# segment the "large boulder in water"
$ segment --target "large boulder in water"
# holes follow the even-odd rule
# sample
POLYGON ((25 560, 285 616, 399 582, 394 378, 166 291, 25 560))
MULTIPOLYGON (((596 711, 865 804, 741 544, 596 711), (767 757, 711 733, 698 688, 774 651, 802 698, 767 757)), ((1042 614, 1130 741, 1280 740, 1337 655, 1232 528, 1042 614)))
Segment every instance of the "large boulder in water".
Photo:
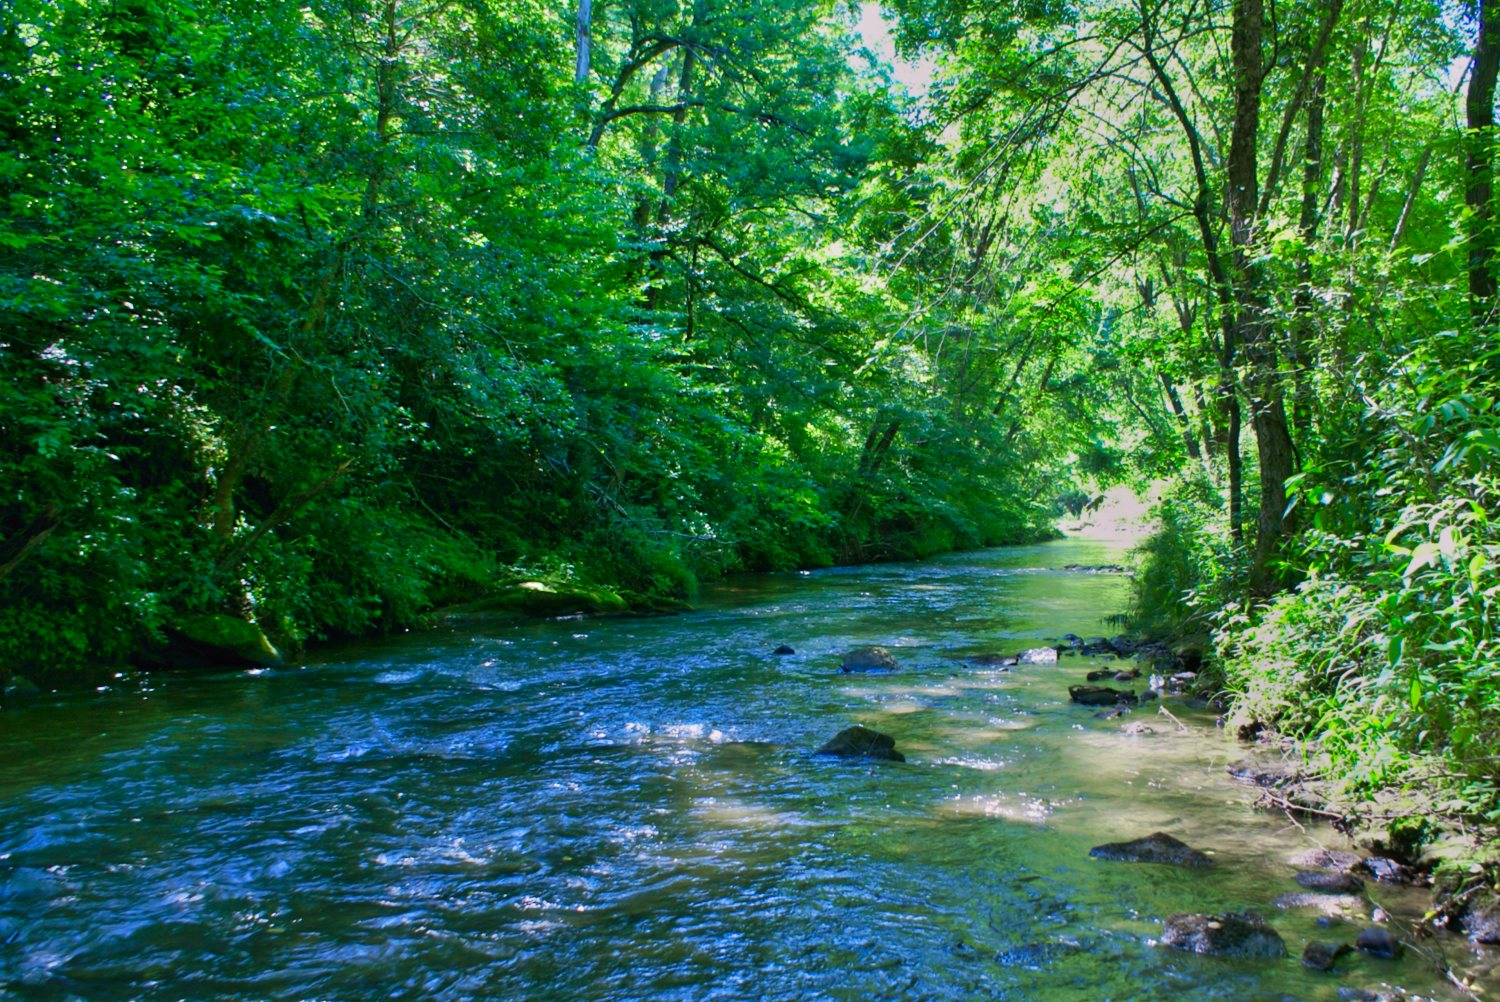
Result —
POLYGON ((1090 685, 1075 685, 1068 688, 1071 701, 1085 706, 1107 706, 1122 702, 1133 704, 1139 701, 1133 690, 1117 690, 1109 687, 1090 685))
POLYGON ((1357 894, 1363 892, 1364 882, 1352 874, 1330 870, 1303 870, 1294 874, 1294 878, 1298 884, 1311 891, 1332 894, 1357 894))
POLYGON ((1288 955, 1285 943, 1260 915, 1250 912, 1216 915, 1176 913, 1167 919, 1161 941, 1163 945, 1203 955, 1220 957, 1277 959, 1288 955))
POLYGON ((817 750, 816 754, 847 758, 864 758, 906 762, 905 756, 894 749, 894 738, 860 725, 855 725, 843 730, 817 750))
POLYGON ((0 689, 0 708, 18 706, 35 701, 40 697, 41 691, 37 685, 25 677, 15 676, 0 689))
POLYGON ((1192 867, 1210 867, 1214 865, 1213 861, 1208 855, 1187 845, 1169 834, 1157 832, 1142 838, 1125 842, 1103 844, 1090 850, 1091 858, 1128 862, 1143 862, 1192 867))
POLYGON ((845 654, 841 660, 840 669, 844 673, 861 672, 886 671, 898 670, 901 666, 899 662, 888 649, 878 646, 867 646, 857 648, 845 654))

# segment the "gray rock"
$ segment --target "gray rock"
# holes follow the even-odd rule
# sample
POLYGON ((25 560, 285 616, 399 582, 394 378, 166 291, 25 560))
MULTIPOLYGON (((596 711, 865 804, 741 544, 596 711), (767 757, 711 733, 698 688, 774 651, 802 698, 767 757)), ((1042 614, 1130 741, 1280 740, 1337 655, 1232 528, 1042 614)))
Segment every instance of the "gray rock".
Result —
POLYGON ((9 683, 5 685, 0 693, 0 707, 13 707, 32 702, 39 698, 41 694, 40 688, 30 680, 21 676, 14 676, 9 683))
POLYGON ((1298 854, 1289 861, 1292 865, 1301 868, 1327 870, 1345 873, 1352 873, 1363 867, 1364 861, 1358 854, 1346 851, 1318 848, 1298 854))
POLYGON ((1097 669, 1087 673, 1086 680, 1091 683, 1113 678, 1115 674, 1114 669, 1097 669))
POLYGON ((1104 844, 1091 849, 1089 855, 1094 858, 1126 862, 1142 862, 1193 867, 1209 867, 1214 865, 1212 859, 1204 853, 1192 848, 1169 834, 1157 832, 1143 838, 1125 842, 1104 844))
POLYGON ((1306 944, 1301 959, 1305 966, 1318 970, 1330 971, 1339 959, 1353 952, 1350 946, 1342 943, 1336 944, 1317 941, 1313 941, 1306 944))
POLYGON ((894 738, 859 725, 855 725, 843 730, 817 750, 816 754, 847 758, 862 758, 906 762, 905 756, 894 749, 894 738))
POLYGON ((1383 959, 1395 959, 1401 952, 1401 942, 1388 930, 1372 925, 1361 931, 1356 938, 1355 945, 1360 951, 1372 957, 1383 959))
POLYGON ((1058 652, 1056 648, 1050 647, 1040 647, 1024 651, 1017 657, 1020 665, 1031 665, 1054 664, 1058 663, 1058 652))
POLYGON ((1269 788, 1282 788, 1298 781, 1301 777, 1301 772, 1295 765, 1285 761, 1267 760, 1258 761, 1247 757, 1226 767, 1230 775, 1237 780, 1269 788))
POLYGON ((1363 899, 1348 895, 1339 895, 1303 892, 1285 894, 1273 899, 1272 904, 1279 909, 1305 909, 1315 911, 1329 917, 1348 917, 1360 910, 1363 904, 1363 899))
POLYGON ((1287 955, 1286 944, 1261 916, 1251 912, 1216 915, 1194 914, 1174 914, 1167 919, 1161 942, 1166 946, 1208 956, 1244 958, 1281 958, 1287 955))
POLYGON ((1143 722, 1132 722, 1124 725, 1121 729, 1121 733, 1128 736, 1137 737, 1150 736, 1156 733, 1155 729, 1143 722))
POLYGON ((1083 685, 1081 686, 1070 686, 1068 690, 1071 701, 1085 706, 1107 706, 1122 702, 1134 704, 1138 701, 1136 694, 1131 690, 1119 690, 1102 686, 1083 685))
POLYGON ((1399 884, 1412 883, 1414 874, 1411 869, 1398 861, 1381 857, 1372 857, 1363 861, 1365 869, 1369 871, 1377 881, 1384 883, 1394 883, 1399 884))
POLYGON ((878 646, 867 646, 854 649, 843 656, 840 666, 841 671, 848 673, 855 672, 888 671, 898 670, 901 666, 898 660, 886 648, 878 646))
POLYGON ((1303 870, 1293 875, 1297 883, 1308 890, 1331 894, 1359 894, 1365 889, 1363 881, 1349 873, 1335 872, 1324 870, 1303 870))
POLYGON ((1338 989, 1337 998, 1342 1002, 1404 1002, 1412 997, 1404 992, 1389 992, 1345 986, 1338 989))
POLYGON ((1494 945, 1500 943, 1500 897, 1493 892, 1485 891, 1471 898, 1460 918, 1460 927, 1469 938, 1477 943, 1494 945))

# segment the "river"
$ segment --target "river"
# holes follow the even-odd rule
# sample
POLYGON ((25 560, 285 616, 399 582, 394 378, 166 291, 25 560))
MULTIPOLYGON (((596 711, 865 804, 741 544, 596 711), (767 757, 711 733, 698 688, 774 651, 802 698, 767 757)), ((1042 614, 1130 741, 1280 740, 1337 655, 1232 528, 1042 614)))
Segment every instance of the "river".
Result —
MULTIPOLYGON (((479 621, 327 651, 294 668, 203 677, 163 676, 98 694, 55 697, 0 717, 0 997, 24 999, 697 999, 1335 1000, 1339 986, 1395 983, 1438 999, 1459 998, 1417 953, 1396 962, 1348 957, 1332 975, 1305 969, 1296 958, 1308 939, 1352 941, 1358 922, 1321 926, 1316 915, 1270 904, 1296 887, 1288 857, 1314 845, 1342 845, 1334 832, 1252 808, 1256 792, 1229 779, 1224 766, 1245 753, 1205 713, 1168 700, 1186 730, 1148 705, 1120 722, 1068 703, 1066 685, 1082 681, 1084 659, 996 672, 958 661, 958 655, 1020 650, 1070 633, 1100 635, 1126 598, 1122 577, 1062 571, 1063 565, 1119 562, 1120 543, 1073 539, 902 564, 739 578, 707 591, 699 611, 674 617, 489 624, 479 621), (1289 944, 1286 961, 1228 961, 1177 953, 1154 944, 1168 913, 1249 908, 1263 912, 1289 944), (1091 860, 1090 846, 1159 830, 1216 855, 1208 871, 1091 860), (847 763, 810 754, 838 730, 857 721, 893 735, 908 763, 847 763), (863 643, 890 647, 906 670, 886 675, 838 675, 839 654, 863 643), (1127 721, 1148 722, 1154 735, 1125 736, 1127 721)), ((1369 893, 1397 915, 1421 915, 1425 894, 1371 883, 1369 893)), ((1442 939, 1452 961, 1471 952, 1460 939, 1442 939)))

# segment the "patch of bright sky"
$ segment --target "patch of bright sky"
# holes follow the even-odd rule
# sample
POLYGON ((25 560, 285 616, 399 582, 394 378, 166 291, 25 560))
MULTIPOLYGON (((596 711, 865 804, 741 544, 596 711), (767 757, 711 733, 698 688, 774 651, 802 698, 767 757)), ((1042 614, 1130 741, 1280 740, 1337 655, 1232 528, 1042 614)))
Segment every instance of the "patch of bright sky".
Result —
POLYGON ((893 79, 905 86, 909 93, 919 98, 925 97, 930 87, 935 66, 931 58, 923 57, 916 60, 907 60, 897 53, 892 38, 888 19, 879 3, 867 2, 860 5, 860 16, 858 30, 865 45, 879 61, 890 66, 893 79))

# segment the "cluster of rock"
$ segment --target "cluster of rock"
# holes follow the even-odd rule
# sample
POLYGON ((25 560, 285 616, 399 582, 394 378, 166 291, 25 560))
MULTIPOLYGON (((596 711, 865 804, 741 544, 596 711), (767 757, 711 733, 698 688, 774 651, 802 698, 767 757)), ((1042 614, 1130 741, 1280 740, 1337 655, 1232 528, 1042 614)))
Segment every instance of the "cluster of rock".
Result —
MULTIPOLYGON (((1100 667, 1088 672, 1086 684, 1068 686, 1071 702, 1104 709, 1100 717, 1122 716, 1141 702, 1188 690, 1196 679, 1197 664, 1192 655, 1118 637, 1085 639, 1068 634, 1060 644, 1010 653, 988 653, 964 658, 967 663, 1003 670, 1022 665, 1056 665, 1067 655, 1137 659, 1137 665, 1100 667), (1144 692, 1097 683, 1134 681, 1144 674, 1141 662, 1153 670, 1144 692)), ((1282 895, 1272 902, 1280 909, 1314 909, 1329 918, 1352 918, 1364 908, 1364 877, 1391 883, 1410 883, 1414 873, 1397 859, 1319 849, 1294 859, 1293 881, 1303 890, 1282 895)), ((1160 942, 1163 946, 1209 956, 1272 959, 1287 956, 1287 944, 1264 917, 1252 911, 1219 913, 1178 913, 1165 918, 1160 942)), ((1361 928, 1351 941, 1308 941, 1303 948, 1300 961, 1311 970, 1333 971, 1345 957, 1360 955, 1381 960, 1395 959, 1402 953, 1401 939, 1378 923, 1361 928)), ((1095 859, 1203 868, 1214 866, 1212 857, 1161 831, 1139 839, 1096 846, 1089 853, 1095 859)), ((845 728, 817 750, 816 754, 846 759, 906 762, 893 737, 860 725, 845 728)), ((1485 889, 1466 895, 1450 913, 1450 923, 1480 943, 1500 943, 1500 895, 1485 889)), ((1272 789, 1295 788, 1302 778, 1295 764, 1238 762, 1229 769, 1236 778, 1272 789)), ((849 651, 839 660, 840 673, 900 671, 901 663, 886 647, 866 646, 849 651)), ((1403 995, 1341 987, 1340 999, 1400 999, 1403 995)), ((1154 733, 1146 724, 1129 724, 1126 731, 1137 736, 1154 733)), ((1375 923, 1389 919, 1376 909, 1375 923)), ((781 647, 774 653, 793 654, 790 647, 781 647)))
MULTIPOLYGON (((1276 959, 1287 955, 1286 943, 1263 916, 1251 911, 1216 914, 1178 913, 1165 918, 1160 943, 1167 947, 1215 957, 1276 959)), ((1295 881, 1311 893, 1284 896, 1275 902, 1281 907, 1296 906, 1320 897, 1351 900, 1358 904, 1365 884, 1355 873, 1369 862, 1354 854, 1329 850, 1316 850, 1293 859, 1295 881)), ((1103 860, 1203 868, 1215 865, 1211 856, 1162 831, 1132 841, 1103 844, 1092 849, 1089 856, 1103 860)), ((1396 959, 1402 952, 1402 943, 1391 931, 1377 924, 1360 929, 1352 944, 1345 942, 1308 941, 1300 958, 1306 967, 1330 972, 1342 958, 1358 953, 1381 960, 1396 959)), ((1340 990, 1340 998, 1367 998, 1363 989, 1340 990)))

